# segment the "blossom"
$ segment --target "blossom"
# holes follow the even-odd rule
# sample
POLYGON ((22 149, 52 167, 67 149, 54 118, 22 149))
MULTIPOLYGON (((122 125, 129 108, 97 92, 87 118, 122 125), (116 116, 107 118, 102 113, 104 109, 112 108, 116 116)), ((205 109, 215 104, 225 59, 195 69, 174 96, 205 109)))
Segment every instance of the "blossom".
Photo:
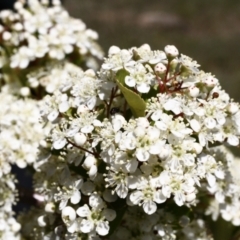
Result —
MULTIPOLYGON (((43 202, 38 214, 33 212, 36 217, 33 236, 37 235, 71 239, 82 238, 99 239, 104 236, 116 240, 132 238, 147 239, 163 238, 168 239, 212 239, 205 229, 205 214, 210 214, 215 221, 219 216, 236 226, 240 224, 239 203, 240 190, 239 179, 233 168, 239 165, 225 147, 238 145, 240 136, 239 107, 221 87, 219 81, 212 75, 199 70, 198 62, 180 53, 176 47, 169 45, 162 51, 154 51, 146 44, 139 48, 121 49, 116 46, 110 47, 108 56, 97 73, 90 69, 84 71, 63 61, 54 71, 44 69, 29 76, 29 85, 36 90, 41 86, 52 95, 44 98, 41 104, 42 121, 50 126, 51 130, 47 134, 44 147, 40 146, 35 175, 35 195, 41 196, 43 202), (51 81, 62 74, 62 79, 58 82, 51 81), (110 224, 115 218, 119 225, 114 229, 115 223, 110 224)), ((68 45, 75 44, 70 38, 60 36, 68 33, 68 27, 55 27, 51 32, 56 47, 62 44, 60 57, 69 50, 68 45)), ((12 150, 20 149, 21 142, 17 138, 12 144, 12 150)), ((4 131, 5 145, 12 135, 4 131)), ((88 31, 87 35, 93 39, 97 37, 94 32, 88 31)), ((2 174, 9 171, 8 165, 3 163, 5 168, 2 174)), ((16 116, 10 116, 11 122, 16 122, 16 116)), ((26 159, 32 159, 31 155, 26 155, 26 159)), ((85 29, 80 21, 78 26, 85 29)), ((80 51, 85 51, 84 43, 80 51)), ((23 145, 26 151, 31 148, 23 145)), ((62 19, 57 18, 58 25, 62 19)), ((62 15, 63 19, 69 16, 62 15)), ((19 126, 13 126, 18 130, 19 126)))
POLYGON ((99 196, 95 194, 92 194, 89 199, 89 203, 91 207, 91 209, 86 204, 81 207, 78 208, 76 212, 79 216, 83 218, 80 225, 80 230, 85 233, 88 233, 92 231, 96 231, 100 236, 104 236, 108 234, 109 230, 109 221, 112 221, 116 216, 115 211, 110 209, 105 208, 103 202, 99 196))

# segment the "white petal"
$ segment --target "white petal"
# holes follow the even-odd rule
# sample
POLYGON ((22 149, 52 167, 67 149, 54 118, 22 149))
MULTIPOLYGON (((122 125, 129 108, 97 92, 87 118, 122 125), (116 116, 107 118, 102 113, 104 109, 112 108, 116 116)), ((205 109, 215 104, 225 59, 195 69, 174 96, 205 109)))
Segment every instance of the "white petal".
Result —
POLYGON ((20 158, 16 160, 16 163, 18 167, 24 169, 22 168, 26 168, 27 164, 25 160, 21 158, 20 158))
POLYGON ((126 198, 126 197, 128 193, 128 188, 123 184, 119 184, 118 186, 117 184, 116 191, 117 195, 121 198, 126 198))
POLYGON ((88 156, 84 161, 83 166, 84 168, 89 169, 94 165, 96 165, 97 161, 95 157, 91 156, 88 156))
POLYGON ((102 206, 103 205, 103 201, 101 197, 96 193, 93 193, 89 198, 89 205, 93 208, 97 208, 102 206))
POLYGON ((79 130, 79 128, 75 126, 74 126, 70 128, 66 131, 67 137, 74 137, 75 133, 76 135, 79 130))
POLYGON ((131 173, 134 173, 136 170, 138 166, 138 161, 135 159, 131 159, 125 166, 126 170, 131 173))
POLYGON ((216 120, 214 118, 210 117, 209 117, 204 120, 205 126, 209 129, 213 129, 216 125, 216 120))
POLYGON ((215 186, 216 182, 216 180, 215 176, 209 173, 206 175, 206 178, 210 187, 211 187, 215 186))
POLYGON ((134 87, 136 84, 135 79, 129 76, 126 76, 125 78, 125 82, 127 86, 132 87, 134 87))
POLYGON ((85 204, 84 206, 78 208, 76 212, 80 217, 86 217, 90 214, 90 210, 88 206, 88 205, 85 204))
POLYGON ((59 112, 63 113, 67 111, 70 107, 68 102, 63 102, 59 104, 58 109, 59 107, 59 112))
POLYGON ((88 125, 84 126, 82 129, 81 127, 81 132, 84 133, 91 133, 93 131, 94 127, 91 125, 88 125))
POLYGON ((47 225, 46 220, 44 215, 42 215, 38 217, 37 221, 39 226, 41 227, 45 227, 47 225))
POLYGON ((230 135, 227 140, 228 143, 232 146, 238 146, 239 145, 239 141, 238 137, 237 137, 234 135, 230 135))
POLYGON ((98 169, 96 165, 93 165, 90 169, 88 173, 91 180, 92 180, 96 177, 98 169))
POLYGON ((83 233, 87 233, 91 232, 94 228, 94 224, 93 222, 89 220, 83 219, 81 223, 80 224, 80 229, 83 233))
POLYGON ((72 195, 70 200, 72 204, 76 204, 80 202, 81 198, 81 193, 77 190, 75 190, 73 194, 74 195, 72 195))
POLYGON ((130 198, 131 202, 135 205, 137 205, 142 201, 143 197, 143 192, 139 191, 134 191, 136 192, 131 193, 130 198))
POLYGON ((217 114, 216 117, 217 122, 221 125, 224 125, 226 121, 226 119, 224 115, 222 114, 217 114))
POLYGON ((117 54, 121 51, 119 47, 115 46, 111 46, 108 51, 108 54, 109 56, 117 54))
POLYGON ((199 122, 195 119, 193 119, 190 121, 190 125, 192 129, 196 132, 199 132, 201 130, 201 126, 199 122))
POLYGON ((150 89, 150 88, 149 84, 145 83, 142 83, 137 85, 137 90, 141 93, 148 93, 150 89))
POLYGON ((150 156, 149 152, 144 149, 140 148, 139 147, 136 151, 136 157, 137 157, 139 161, 143 162, 148 160, 150 156))
POLYGON ((167 198, 161 193, 163 192, 159 190, 155 192, 154 193, 154 201, 158 203, 159 204, 165 202, 167 198))
POLYGON ((29 63, 29 60, 27 59, 22 59, 19 65, 20 68, 23 69, 27 67, 29 63))
POLYGON ((169 172, 165 171, 161 172, 159 179, 161 184, 164 185, 168 185, 169 184, 171 179, 170 180, 170 176, 169 172))
POLYGON ((200 133, 198 137, 199 139, 199 143, 202 144, 200 145, 204 147, 206 144, 206 139, 204 134, 200 133))
POLYGON ((163 106, 165 110, 170 111, 170 110, 176 114, 176 115, 180 114, 182 110, 181 107, 181 103, 174 99, 169 99, 163 106))
POLYGON ((88 99, 87 106, 91 111, 95 106, 97 101, 97 99, 95 96, 93 97, 89 100, 88 99))
POLYGON ((70 222, 72 223, 68 226, 67 227, 68 232, 73 233, 78 229, 78 225, 77 221, 72 221, 74 222, 70 222))
POLYGON ((151 119, 154 121, 155 121, 159 120, 162 114, 162 111, 161 110, 157 110, 151 115, 151 119))
POLYGON ((147 131, 147 135, 151 140, 155 140, 159 138, 160 136, 160 130, 154 127, 149 127, 147 131))
POLYGON ((65 138, 61 138, 63 139, 59 139, 53 142, 53 145, 54 149, 58 150, 61 149, 66 145, 67 141, 65 138))
POLYGON ((118 119, 114 119, 112 122, 114 132, 115 132, 119 131, 122 127, 122 122, 118 119))
POLYGON ((63 221, 65 217, 68 217, 70 221, 71 220, 72 221, 76 219, 76 212, 72 207, 69 206, 65 207, 62 211, 62 215, 63 221))
POLYGON ((154 155, 160 154, 162 150, 163 149, 162 144, 161 142, 158 142, 156 143, 150 147, 149 152, 154 155))
POLYGON ((96 228, 96 232, 101 236, 104 236, 108 234, 110 227, 109 228, 109 223, 106 221, 102 221, 98 223, 96 228))
POLYGON ((157 207, 156 203, 152 201, 147 201, 149 202, 144 202, 143 207, 143 208, 145 212, 146 213, 150 215, 156 212, 157 208, 157 207))
POLYGON ((53 111, 52 112, 48 114, 47 119, 51 122, 55 121, 57 118, 59 114, 59 112, 55 110, 53 111))
POLYGON ((59 210, 61 210, 66 207, 68 200, 69 199, 62 199, 59 205, 59 210))
POLYGON ((183 193, 181 192, 176 192, 174 198, 175 201, 178 206, 182 206, 183 205, 185 201, 185 197, 183 193))
POLYGON ((95 119, 93 122, 93 125, 97 127, 102 127, 103 125, 103 123, 99 120, 95 119))
POLYGON ((115 66, 113 64, 109 63, 105 63, 103 64, 102 64, 101 68, 105 70, 109 70, 113 68, 115 66))

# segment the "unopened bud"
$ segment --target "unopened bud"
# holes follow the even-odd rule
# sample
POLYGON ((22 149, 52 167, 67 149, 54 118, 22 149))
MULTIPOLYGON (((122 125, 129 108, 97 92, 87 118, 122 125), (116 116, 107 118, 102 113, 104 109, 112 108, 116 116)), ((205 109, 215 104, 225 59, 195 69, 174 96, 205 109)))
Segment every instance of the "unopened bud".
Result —
POLYGON ((74 142, 75 142, 77 146, 83 146, 85 143, 87 139, 85 135, 86 134, 80 133, 78 133, 74 135, 74 142))
POLYGON ((155 72, 159 74, 165 73, 167 68, 166 67, 164 64, 160 63, 158 63, 154 68, 155 72))
POLYGON ((217 79, 212 76, 208 76, 204 79, 204 83, 209 87, 213 87, 218 83, 218 79, 217 79))
POLYGON ((177 48, 173 45, 168 45, 166 46, 165 46, 164 50, 167 56, 169 57, 173 57, 173 58, 179 55, 179 52, 177 48))
POLYGON ((120 52, 120 48, 116 46, 111 46, 109 49, 108 54, 109 56, 114 55, 120 52))
POLYGON ((46 204, 45 207, 45 211, 49 213, 51 213, 55 212, 55 204, 51 202, 50 202, 46 204))
POLYGON ((10 32, 6 31, 5 31, 2 36, 3 38, 3 40, 7 41, 11 39, 12 35, 10 32))
POLYGON ((38 225, 41 227, 45 227, 47 224, 45 220, 45 216, 44 215, 39 217, 38 216, 37 222, 38 220, 38 225))
POLYGON ((198 96, 200 91, 199 88, 195 87, 197 86, 193 86, 189 88, 189 95, 192 97, 197 97, 198 96))
POLYGON ((231 114, 235 114, 239 109, 239 107, 237 103, 235 103, 231 102, 231 104, 230 102, 227 108, 228 110, 231 114))
POLYGON ((27 87, 22 87, 20 90, 20 92, 21 96, 26 97, 30 95, 30 89, 27 87))

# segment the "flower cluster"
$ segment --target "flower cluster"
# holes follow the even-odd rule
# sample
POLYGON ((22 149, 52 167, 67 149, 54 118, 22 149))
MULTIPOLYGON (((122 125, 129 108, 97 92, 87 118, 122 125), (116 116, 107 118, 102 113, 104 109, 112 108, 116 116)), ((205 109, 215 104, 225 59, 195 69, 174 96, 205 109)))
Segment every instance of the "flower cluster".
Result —
POLYGON ((205 214, 211 214, 215 221, 219 215, 236 226, 240 224, 239 205, 239 182, 233 170, 235 163, 232 156, 228 153, 227 146, 238 146, 240 134, 240 108, 221 87, 217 79, 213 76, 200 70, 197 63, 185 55, 180 55, 176 47, 169 45, 162 51, 152 51, 147 44, 141 47, 122 50, 115 46, 110 48, 108 58, 105 59, 100 71, 96 74, 93 70, 79 71, 71 75, 58 85, 52 96, 46 96, 40 107, 43 121, 52 123, 52 128, 47 139, 49 149, 40 151, 35 174, 35 191, 42 200, 44 208, 39 214, 34 229, 39 236, 55 236, 73 239, 81 238, 98 239, 106 235, 111 239, 126 239, 133 236, 143 239, 212 239, 211 234, 203 230, 205 226, 203 219, 205 214), (175 209, 173 216, 168 219, 169 209, 175 209), (203 205, 199 196, 208 196, 203 205), (190 217, 192 208, 196 215, 190 217), (141 212, 143 223, 139 222, 141 212), (55 223, 61 217, 61 223, 55 223), (178 209, 184 209, 184 214, 178 209))
POLYGON ((45 145, 44 139, 47 134, 47 128, 43 129, 42 125, 39 121, 40 117, 38 106, 36 101, 31 99, 19 99, 9 94, 2 92, 0 95, 0 100, 3 105, 0 111, 0 119, 1 131, 0 135, 1 149, 1 153, 5 160, 9 164, 16 164, 20 168, 24 168, 28 165, 32 165, 36 161, 38 148, 39 144, 45 145))
MULTIPOLYGON (((71 17, 58 0, 45 0, 41 1, 35 0, 17 0, 14 6, 14 10, 5 10, 0 12, 0 100, 1 104, 0 113, 0 163, 1 167, 0 174, 0 226, 0 239, 22 239, 19 232, 21 226, 15 219, 15 214, 12 207, 18 200, 18 188, 22 186, 21 182, 16 188, 16 181, 15 176, 11 173, 13 165, 26 170, 27 167, 33 171, 38 167, 36 160, 39 153, 39 148, 45 149, 48 145, 45 139, 49 131, 49 123, 44 128, 40 120, 40 115, 39 104, 42 98, 47 94, 51 94, 59 88, 60 84, 66 84, 67 87, 69 77, 73 78, 77 73, 82 74, 81 68, 89 67, 95 69, 98 67, 98 61, 103 58, 103 53, 97 42, 98 35, 95 31, 88 29, 82 21, 71 17)), ((25 190, 20 193, 21 197, 27 194, 25 190)))
MULTIPOLYGON (((5 82, 14 86, 24 86, 36 88, 36 83, 26 81, 26 75, 34 71, 39 71, 39 67, 45 66, 45 68, 49 68, 49 65, 56 65, 61 61, 74 63, 83 67, 87 66, 96 69, 98 66, 97 59, 102 59, 103 53, 100 47, 97 43, 98 35, 95 31, 86 28, 86 25, 81 20, 70 17, 68 13, 61 5, 60 1, 52 1, 52 5, 47 1, 30 0, 26 1, 19 0, 14 5, 15 11, 7 10, 1 11, 0 16, 0 39, 1 44, 0 51, 0 66, 2 70, 1 76, 5 82)), ((45 72, 41 70, 41 74, 45 76, 45 72)), ((29 95, 30 93, 25 91, 23 94, 29 95)), ((42 87, 46 87, 43 83, 42 87)))

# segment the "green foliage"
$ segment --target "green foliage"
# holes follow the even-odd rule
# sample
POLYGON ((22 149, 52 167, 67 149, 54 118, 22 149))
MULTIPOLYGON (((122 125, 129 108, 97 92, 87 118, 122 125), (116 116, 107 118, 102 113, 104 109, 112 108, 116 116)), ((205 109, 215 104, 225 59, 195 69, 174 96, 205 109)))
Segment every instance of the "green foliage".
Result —
POLYGON ((116 81, 118 86, 125 98, 131 110, 134 117, 141 117, 145 116, 146 102, 141 98, 142 97, 130 89, 124 86, 124 80, 128 73, 126 70, 121 70, 117 72, 116 81))

